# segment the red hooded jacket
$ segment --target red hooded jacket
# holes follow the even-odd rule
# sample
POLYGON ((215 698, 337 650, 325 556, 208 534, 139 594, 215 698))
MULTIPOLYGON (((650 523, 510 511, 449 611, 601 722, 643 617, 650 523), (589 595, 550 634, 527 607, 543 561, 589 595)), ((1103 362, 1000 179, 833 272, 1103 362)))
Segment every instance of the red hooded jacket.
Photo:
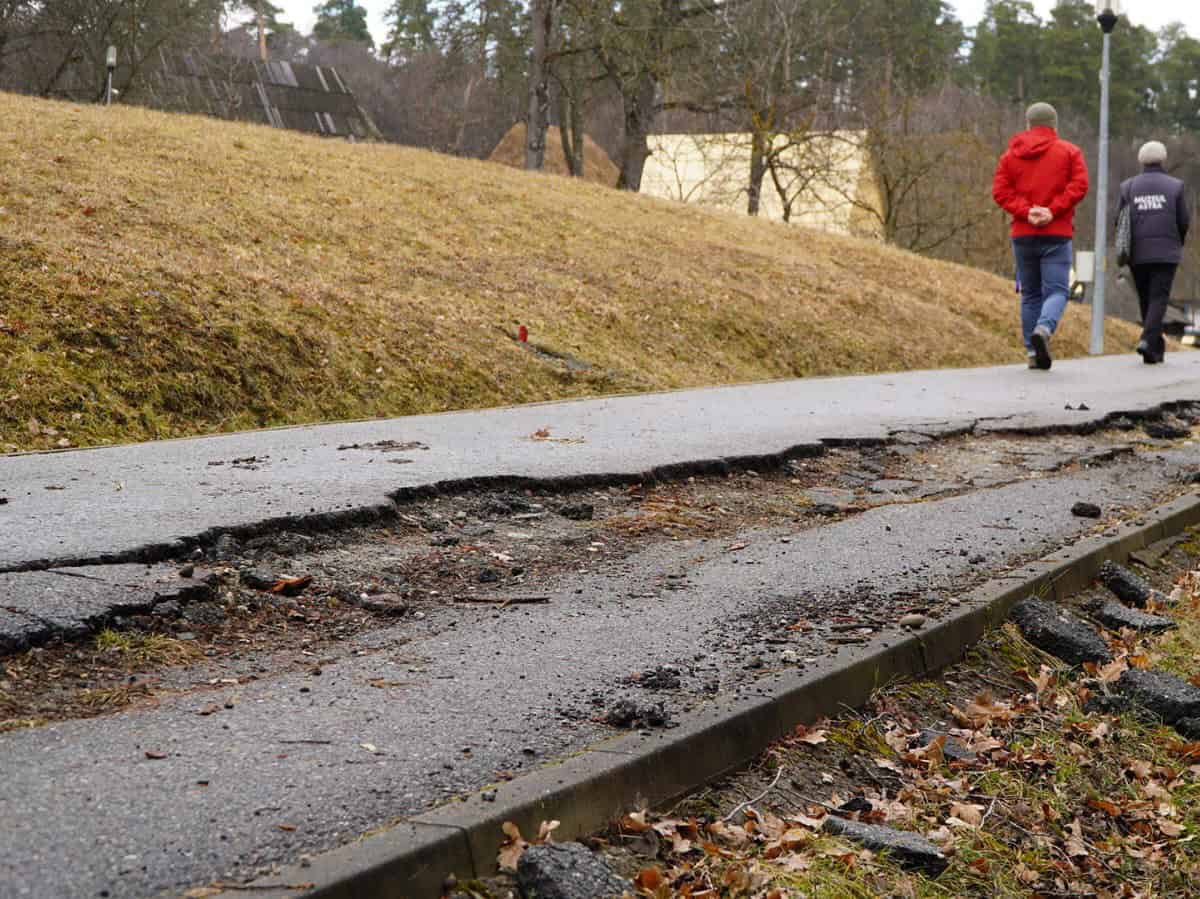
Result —
POLYGON ((1074 208, 1087 194, 1089 187, 1087 167, 1082 153, 1078 147, 1058 137, 1054 129, 1042 125, 1012 136, 1008 149, 1000 158, 994 177, 993 194, 995 202, 1013 217, 1011 231, 1012 237, 1033 236, 1049 236, 1072 237, 1074 208), (1028 222, 1028 214, 1032 206, 1044 206, 1052 212, 1053 220, 1045 226, 1035 227, 1028 222))

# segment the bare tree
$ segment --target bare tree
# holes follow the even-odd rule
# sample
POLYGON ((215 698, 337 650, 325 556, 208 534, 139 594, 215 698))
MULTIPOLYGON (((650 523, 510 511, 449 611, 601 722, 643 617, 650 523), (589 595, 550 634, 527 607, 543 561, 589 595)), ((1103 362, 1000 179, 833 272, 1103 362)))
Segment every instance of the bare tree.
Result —
POLYGON ((546 131, 549 123, 551 54, 551 45, 556 29, 555 23, 560 0, 532 0, 531 10, 533 46, 529 80, 528 107, 526 121, 526 146, 525 169, 541 170, 544 164, 546 131))

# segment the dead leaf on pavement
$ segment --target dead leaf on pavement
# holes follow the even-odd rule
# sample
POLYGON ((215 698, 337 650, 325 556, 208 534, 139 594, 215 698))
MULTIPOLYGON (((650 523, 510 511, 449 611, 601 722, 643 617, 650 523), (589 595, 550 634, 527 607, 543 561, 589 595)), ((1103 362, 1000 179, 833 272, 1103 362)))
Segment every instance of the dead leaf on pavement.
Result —
POLYGON ((307 575, 295 578, 281 578, 270 588, 269 593, 291 596, 300 593, 312 583, 313 579, 311 575, 307 575))

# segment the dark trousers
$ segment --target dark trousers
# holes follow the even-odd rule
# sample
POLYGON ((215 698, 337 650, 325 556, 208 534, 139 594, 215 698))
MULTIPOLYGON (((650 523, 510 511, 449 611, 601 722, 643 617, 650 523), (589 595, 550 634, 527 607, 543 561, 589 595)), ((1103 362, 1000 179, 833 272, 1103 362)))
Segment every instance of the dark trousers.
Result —
POLYGON ((1165 350, 1165 341, 1163 337, 1163 321, 1177 266, 1171 263, 1134 264, 1131 268, 1138 296, 1143 328, 1142 338, 1146 343, 1151 353, 1161 357, 1165 350))

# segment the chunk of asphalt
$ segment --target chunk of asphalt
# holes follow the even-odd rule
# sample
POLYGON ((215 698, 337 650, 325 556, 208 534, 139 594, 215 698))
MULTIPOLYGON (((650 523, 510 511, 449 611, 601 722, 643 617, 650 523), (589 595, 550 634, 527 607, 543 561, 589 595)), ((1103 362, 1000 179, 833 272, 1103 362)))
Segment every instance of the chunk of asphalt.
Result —
POLYGON ((11 652, 58 637, 72 639, 87 635, 117 616, 150 613, 158 603, 173 601, 183 604, 207 599, 214 594, 210 578, 180 579, 173 566, 121 564, 0 574, 0 595, 6 615, 0 622, 0 652, 11 652))
POLYGON ((517 885, 522 899, 610 899, 634 892, 632 884, 618 876, 604 859, 580 843, 570 842, 530 846, 522 854, 517 864, 517 885))
POLYGON ((577 504, 565 504, 559 508, 558 512, 563 517, 570 520, 582 521, 587 520, 593 520, 595 511, 593 503, 579 503, 577 504))
POLYGON ((1174 440, 1190 436, 1190 430, 1186 427, 1166 422, 1145 422, 1142 427, 1146 434, 1152 438, 1159 439, 1174 440))
POLYGON ((269 590, 277 583, 278 579, 275 575, 258 568, 249 568, 239 571, 239 579, 242 584, 252 589, 263 591, 269 590))
POLYGON ((1073 665, 1091 661, 1101 663, 1111 661, 1111 655, 1104 641, 1094 629, 1081 619, 1057 605, 1032 597, 1021 601, 1013 608, 1012 617, 1027 640, 1039 648, 1073 665))
POLYGON ((1147 613, 1138 609, 1131 608, 1113 600, 1106 600, 1090 612, 1095 620, 1106 627, 1115 630, 1126 628, 1141 632, 1159 632, 1177 627, 1176 622, 1169 618, 1147 613))
POLYGON ((1074 516, 1097 519, 1101 517, 1102 511, 1098 505, 1092 503, 1080 501, 1075 503, 1071 508, 1071 512, 1074 516))
POLYGON ((46 622, 26 614, 6 609, 0 607, 0 656, 20 652, 26 649, 40 637, 44 637, 48 627, 46 622))
POLYGON ((881 825, 867 824, 831 815, 825 818, 822 828, 825 832, 852 840, 874 852, 888 852, 902 867, 919 869, 936 878, 948 865, 947 858, 936 845, 920 835, 881 825))
POLYGON ((942 755, 949 760, 972 762, 977 761, 977 754, 973 751, 966 748, 951 735, 928 729, 923 729, 918 736, 918 742, 921 747, 926 747, 939 737, 946 737, 942 747, 942 755))
POLYGON ((1122 673, 1116 684, 1116 689, 1119 694, 1127 697, 1135 704, 1153 713, 1165 722, 1173 725, 1185 719, 1200 719, 1200 689, 1180 678, 1165 672, 1149 670, 1129 669, 1122 673))
POLYGON ((1168 599, 1159 591, 1154 589, 1143 579, 1128 569, 1111 561, 1106 561, 1100 566, 1099 575, 1100 582, 1123 602, 1142 608, 1152 599, 1165 604, 1168 599))
POLYGON ((867 486, 870 492, 879 494, 898 493, 903 493, 911 490, 919 486, 918 482, 902 479, 883 478, 872 482, 867 486))
POLYGON ((1194 741, 1200 740, 1200 718, 1187 717, 1175 722, 1173 726, 1178 733, 1186 739, 1194 741))

